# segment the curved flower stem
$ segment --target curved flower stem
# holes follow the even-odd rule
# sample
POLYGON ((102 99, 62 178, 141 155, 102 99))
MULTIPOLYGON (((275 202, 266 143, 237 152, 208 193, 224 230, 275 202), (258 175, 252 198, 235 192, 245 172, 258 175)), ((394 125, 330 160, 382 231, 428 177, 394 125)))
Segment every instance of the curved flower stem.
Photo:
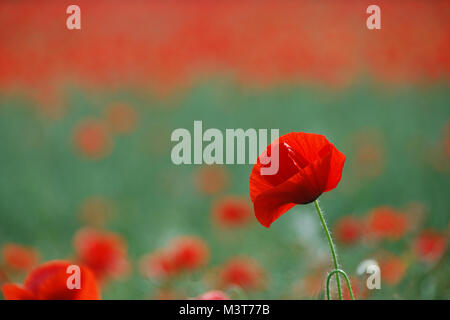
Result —
POLYGON ((351 286, 350 281, 347 275, 343 270, 339 269, 335 269, 327 276, 326 287, 327 299, 330 300, 330 296, 329 283, 331 279, 332 275, 336 273, 336 274, 341 273, 344 277, 346 281, 349 291, 351 299, 351 300, 355 300, 354 297, 354 295, 351 286))
MULTIPOLYGON (((324 218, 321 210, 319 204, 318 200, 314 201, 315 206, 324 230, 328 239, 333 259, 335 269, 339 269, 339 265, 335 249, 334 244, 332 240, 331 235, 324 218)), ((342 293, 340 283, 339 274, 340 273, 336 272, 336 280, 339 297, 340 300, 342 300, 342 293)))

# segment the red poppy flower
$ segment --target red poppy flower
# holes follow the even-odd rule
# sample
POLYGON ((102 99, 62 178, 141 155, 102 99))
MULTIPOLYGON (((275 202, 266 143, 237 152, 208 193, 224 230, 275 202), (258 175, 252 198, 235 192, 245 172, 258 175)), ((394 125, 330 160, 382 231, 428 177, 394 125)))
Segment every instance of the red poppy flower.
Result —
POLYGON ((24 282, 23 286, 15 284, 9 283, 2 286, 2 291, 5 299, 10 300, 96 300, 100 299, 100 291, 95 275, 87 268, 80 265, 80 279, 81 285, 80 289, 69 289, 67 286, 67 281, 71 274, 67 273, 67 269, 72 263, 65 261, 51 261, 41 265, 29 273, 24 282))
POLYGON ((442 255, 445 250, 446 246, 446 236, 437 231, 433 230, 427 230, 422 232, 419 236, 415 241, 414 246, 414 250, 417 256, 422 260, 428 262, 433 262, 439 259, 442 255))
POLYGON ((237 257, 228 261, 220 270, 219 279, 221 286, 226 287, 235 285, 247 290, 256 290, 260 289, 264 287, 265 281, 265 274, 264 270, 258 262, 251 258, 247 257, 237 257))
POLYGON ((394 256, 390 256, 382 259, 379 262, 381 273, 382 281, 390 285, 395 285, 399 283, 403 278, 405 274, 407 269, 407 265, 404 260, 398 257, 394 256))
POLYGON ((81 263, 93 270, 99 279, 103 279, 106 277, 112 277, 114 278, 122 276, 127 273, 129 266, 127 259, 127 249, 124 239, 120 236, 114 233, 88 228, 84 228, 77 232, 74 238, 74 246, 78 257, 81 263))
POLYGON ((209 248, 207 244, 200 238, 192 236, 183 236, 174 239, 169 246, 168 251, 171 257, 173 265, 176 271, 190 271, 205 266, 209 259, 209 248))
POLYGON ((1 267, 0 270, 0 286, 3 283, 8 281, 8 278, 5 272, 1 267))
POLYGON ((10 243, 4 245, 2 249, 3 258, 7 266, 13 269, 20 271, 25 271, 30 269, 35 266, 38 262, 39 258, 39 254, 35 249, 20 245, 16 244, 10 243))
POLYGON ((344 244, 348 245, 353 244, 359 240, 361 235, 361 229, 362 231, 361 223, 359 220, 352 217, 343 217, 336 223, 334 229, 337 240, 344 244))
POLYGON ((186 297, 184 293, 173 290, 175 289, 167 288, 158 288, 155 293, 153 297, 150 297, 150 299, 159 300, 179 300, 186 299, 186 297))
POLYGON ((359 177, 374 177, 379 176, 383 169, 384 165, 385 151, 383 146, 381 133, 372 129, 367 129, 354 133, 352 140, 353 140, 353 150, 354 158, 353 169, 359 177))
POLYGON ((229 174, 225 167, 217 165, 210 165, 206 166, 203 166, 197 170, 194 177, 196 186, 202 193, 210 195, 218 193, 222 191, 226 188, 229 183, 229 174))
POLYGON ((230 298, 222 291, 218 290, 215 290, 207 292, 196 298, 194 299, 199 300, 230 300, 230 298))
POLYGON ((408 228, 408 221, 406 215, 402 212, 397 211, 393 208, 386 206, 375 208, 369 215, 368 220, 368 230, 371 236, 378 238, 385 238, 389 239, 396 240, 402 237, 406 232, 408 228))
POLYGON ((94 196, 87 199, 82 203, 80 210, 80 217, 83 222, 91 226, 96 227, 101 227, 105 225, 109 218, 111 218, 113 210, 113 205, 106 199, 98 196, 94 196))
POLYGON ((106 117, 109 125, 111 129, 115 132, 125 134, 131 132, 135 128, 136 124, 137 115, 135 110, 129 106, 125 104, 112 105, 112 106, 108 108, 106 117))
POLYGON ((141 258, 140 263, 140 270, 143 275, 150 278, 163 279, 176 275, 182 272, 188 272, 203 267, 209 261, 209 247, 202 239, 194 236, 183 236, 173 239, 167 247, 154 252, 141 258))
POLYGON ((300 132, 295 132, 284 135, 271 144, 257 160, 250 175, 250 196, 253 203, 256 217, 263 226, 268 227, 283 214, 297 204, 306 204, 314 201, 323 193, 334 189, 340 181, 345 160, 345 155, 340 152, 322 135, 300 132), (279 148, 279 171, 273 175, 261 175, 261 168, 272 165, 261 164, 261 157, 270 156, 273 148, 279 148))
POLYGON ((450 157, 450 121, 448 121, 445 126, 443 130, 443 135, 436 146, 432 147, 430 151, 428 152, 429 156, 429 160, 436 170, 440 172, 448 172, 450 169, 450 161, 449 163, 450 157))
POLYGON ((319 273, 313 273, 305 276, 300 283, 299 287, 294 287, 294 292, 295 296, 301 295, 305 295, 309 297, 316 297, 320 294, 319 293, 323 291, 324 283, 323 274, 319 273))
MULTIPOLYGON (((349 278, 353 294, 355 299, 357 299, 359 295, 360 282, 358 278, 349 276, 351 277, 349 278)), ((351 300, 350 292, 346 282, 343 281, 342 283, 343 293, 342 291, 343 299, 346 300, 351 300)))
POLYGON ((239 227, 248 224, 251 220, 252 215, 251 208, 247 199, 242 197, 232 197, 228 196, 220 199, 214 203, 212 210, 213 218, 217 225, 224 227, 239 227))
POLYGON ((145 256, 140 260, 140 270, 142 274, 146 277, 158 279, 163 279, 171 276, 176 272, 172 257, 169 253, 164 250, 160 250, 145 256))
POLYGON ((443 152, 447 158, 450 158, 450 121, 447 121, 444 131, 444 136, 442 144, 443 144, 443 152))
POLYGON ((109 154, 112 148, 112 140, 106 126, 103 123, 96 120, 85 120, 76 127, 74 134, 75 145, 86 157, 94 159, 98 159, 103 157, 109 154))

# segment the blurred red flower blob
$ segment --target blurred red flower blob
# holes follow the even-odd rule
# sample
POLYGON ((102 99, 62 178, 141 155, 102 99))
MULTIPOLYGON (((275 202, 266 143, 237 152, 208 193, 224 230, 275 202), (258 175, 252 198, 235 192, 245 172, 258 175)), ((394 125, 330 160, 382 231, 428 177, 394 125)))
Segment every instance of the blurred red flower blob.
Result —
POLYGON ((194 299, 199 300, 230 300, 230 299, 227 294, 226 294, 222 291, 218 290, 214 290, 205 293, 194 299))
POLYGON ((209 257, 209 248, 207 244, 200 238, 193 236, 181 236, 173 239, 169 246, 168 251, 171 257, 174 268, 177 272, 186 271, 191 271, 202 267, 208 263, 209 257))
POLYGON ((440 172, 448 172, 450 169, 450 121, 448 121, 444 127, 442 136, 439 140, 438 145, 432 148, 429 153, 429 160, 436 170, 440 172))
POLYGON ((266 280, 265 271, 259 263, 253 259, 248 257, 237 257, 228 261, 221 269, 219 275, 219 280, 222 287, 226 288, 232 286, 238 286, 246 290, 256 290, 261 289, 264 287, 266 280))
POLYGON ((123 134, 129 133, 135 129, 136 125, 137 118, 136 111, 128 105, 124 104, 117 104, 109 107, 106 115, 107 121, 112 131, 123 134))
POLYGON ((228 186, 229 182, 229 174, 225 167, 217 165, 210 165, 206 166, 203 166, 196 171, 194 179, 197 189, 203 193, 209 195, 218 193, 224 190, 228 186))
POLYGON ((446 156, 446 157, 450 159, 450 121, 447 121, 444 131, 444 136, 442 144, 443 146, 443 152, 446 156))
POLYGON ((26 271, 32 268, 38 263, 39 259, 39 255, 36 249, 12 243, 8 243, 3 246, 2 251, 3 259, 8 267, 15 270, 20 271, 26 271))
MULTIPOLYGON (((355 299, 357 299, 359 296, 360 281, 359 280, 357 277, 351 277, 349 278, 353 294, 355 299)), ((343 299, 346 300, 351 300, 351 297, 349 289, 346 282, 344 282, 343 285, 343 299)))
POLYGON ((74 132, 74 141, 76 146, 82 154, 89 158, 94 159, 98 159, 102 158, 106 156, 111 152, 113 143, 108 130, 104 123, 96 120, 91 119, 87 119, 78 124, 74 132))
POLYGON ((361 234, 363 229, 362 224, 358 219, 351 217, 343 217, 336 223, 334 229, 337 240, 342 243, 348 245, 356 243, 361 238, 361 234))
POLYGON ((125 275, 129 269, 129 264, 127 258, 127 250, 125 240, 119 235, 115 233, 88 228, 83 228, 77 232, 74 238, 74 246, 78 257, 81 263, 87 266, 95 273, 98 278, 102 280, 108 277, 116 278, 125 275))
POLYGON ((365 130, 356 132, 353 135, 352 141, 353 147, 354 161, 352 166, 353 170, 359 178, 367 177, 368 178, 379 176, 383 170, 384 165, 385 153, 383 142, 382 135, 378 130, 374 130, 366 127, 365 130))
POLYGON ((93 196, 86 199, 82 204, 80 208, 80 217, 82 221, 88 225, 95 227, 103 227, 112 215, 113 209, 113 205, 106 199, 102 197, 97 196, 93 196))
POLYGON ((414 250, 419 259, 428 262, 433 262, 437 260, 441 257, 445 250, 447 245, 446 240, 446 236, 437 231, 433 230, 424 230, 418 237, 415 241, 414 246, 414 250))
POLYGON ((22 286, 15 284, 9 283, 2 286, 2 291, 6 300, 100 300, 100 290, 95 276, 87 267, 80 266, 80 273, 81 289, 68 289, 67 285, 67 281, 71 274, 67 273, 67 269, 72 263, 65 261, 56 261, 58 260, 45 263, 32 270, 26 278, 22 286))
POLYGON ((246 198, 242 197, 232 196, 228 196, 220 199, 213 204, 212 212, 214 221, 218 226, 227 228, 240 227, 247 225, 251 220, 252 214, 252 210, 251 206, 246 198))
POLYGON ((4 270, 3 271, 1 267, 0 269, 0 286, 3 283, 8 281, 8 278, 4 270))
POLYGON ((158 288, 155 293, 153 297, 151 297, 151 299, 160 300, 181 300, 186 298, 186 296, 182 293, 181 293, 169 288, 158 288))
POLYGON ((145 256, 141 258, 140 263, 140 268, 141 274, 148 278, 159 279, 165 279, 175 274, 175 267, 172 258, 170 254, 164 250, 160 250, 145 256))
POLYGON ((373 209, 370 213, 368 219, 367 225, 370 236, 377 238, 384 238, 393 240, 397 240, 401 238, 406 232, 408 228, 408 223, 407 216, 402 212, 398 211, 391 207, 387 206, 384 206, 373 209))
POLYGON ((160 279, 164 280, 168 278, 184 272, 191 272, 204 266, 209 262, 210 251, 208 246, 201 238, 194 236, 179 236, 181 237, 174 238, 167 247, 158 250, 141 258, 140 263, 140 268, 141 274, 147 277, 155 279, 160 279))
POLYGON ((300 132, 293 132, 280 137, 268 147, 263 154, 259 156, 250 176, 250 196, 253 203, 256 217, 263 226, 268 227, 283 214, 297 204, 306 204, 314 201, 323 193, 334 189, 340 181, 345 160, 345 155, 338 151, 323 135, 300 132), (261 175, 261 168, 270 166, 271 164, 261 164, 261 157, 266 156, 271 156, 271 151, 275 146, 279 146, 279 171, 273 175, 261 175))
POLYGON ((393 256, 382 258, 379 263, 381 272, 382 281, 390 285, 395 285, 399 283, 403 278, 407 270, 407 265, 405 261, 401 258, 393 256))
POLYGON ((317 297, 324 287, 324 283, 323 274, 316 272, 308 274, 302 279, 302 280, 299 286, 298 287, 294 287, 294 292, 295 296, 298 296, 299 294, 308 296, 309 297, 317 297))

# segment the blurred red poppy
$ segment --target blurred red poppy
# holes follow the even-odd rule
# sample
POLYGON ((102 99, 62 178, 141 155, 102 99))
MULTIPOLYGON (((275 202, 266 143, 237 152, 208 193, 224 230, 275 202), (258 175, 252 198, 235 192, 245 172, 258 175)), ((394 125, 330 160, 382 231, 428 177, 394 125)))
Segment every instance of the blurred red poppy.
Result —
POLYGON ((407 268, 407 264, 402 258, 390 255, 379 260, 379 264, 381 272, 382 281, 390 285, 395 285, 399 283, 403 278, 406 272, 407 268))
POLYGON ((39 259, 39 255, 36 249, 12 243, 9 243, 4 245, 2 249, 3 259, 8 267, 15 270, 20 271, 26 271, 32 268, 38 263, 39 259))
POLYGON ((8 281, 8 278, 5 272, 1 267, 0 269, 0 285, 3 284, 3 283, 8 281))
POLYGON ((439 140, 438 145, 432 147, 428 153, 429 157, 429 160, 433 166, 437 171, 447 173, 450 169, 450 121, 448 121, 444 127, 442 136, 439 140))
POLYGON ((103 227, 112 215, 113 209, 113 205, 106 199, 102 197, 97 196, 93 196, 86 199, 82 204, 80 210, 80 219, 88 225, 95 227, 103 227))
POLYGON ((241 227, 247 225, 251 220, 252 215, 252 211, 251 206, 246 198, 242 197, 232 196, 228 196, 220 199, 214 203, 212 209, 213 219, 218 226, 229 228, 236 227, 241 227))
MULTIPOLYGON (((355 299, 357 299, 359 296, 360 281, 359 280, 357 277, 353 277, 349 276, 351 277, 349 278, 353 294, 355 299)), ((343 299, 346 300, 351 300, 350 292, 348 287, 346 283, 344 283, 343 286, 343 299)))
POLYGON ((140 263, 140 270, 142 275, 149 278, 160 279, 165 279, 175 274, 175 268, 172 257, 166 250, 160 250, 145 256, 141 258, 140 263))
POLYGON ((293 287, 293 293, 295 297, 302 295, 308 297, 316 297, 323 291, 324 287, 324 278, 322 272, 313 272, 306 275, 301 281, 298 286, 293 287))
POLYGON ((112 131, 123 134, 129 133, 135 128, 137 119, 136 111, 128 105, 124 104, 115 104, 108 108, 106 116, 108 124, 112 131))
POLYGON ((173 239, 169 246, 167 250, 171 256, 172 262, 174 267, 177 272, 186 271, 191 271, 199 268, 205 266, 209 259, 209 247, 201 238, 193 236, 181 236, 173 239))
POLYGON ((374 177, 380 175, 382 170, 383 158, 383 150, 381 146, 377 145, 365 145, 360 147, 357 151, 356 156, 356 164, 355 168, 360 176, 365 176, 374 177))
POLYGON ((257 160, 250 175, 250 196, 253 203, 256 217, 263 226, 268 227, 283 214, 297 204, 306 204, 314 201, 323 193, 334 189, 340 181, 345 160, 345 155, 340 152, 322 135, 300 132, 293 132, 280 137, 277 141, 273 142, 257 160), (279 149, 279 171, 273 175, 261 175, 261 168, 271 165, 261 164, 261 156, 271 156, 271 150, 277 145, 279 149))
POLYGON ((129 269, 129 264, 127 258, 127 250, 125 241, 121 236, 115 233, 88 228, 83 228, 77 232, 74 238, 74 246, 79 260, 83 264, 91 268, 98 278, 102 280, 108 277, 116 278, 125 275, 129 269))
POLYGON ((229 174, 225 167, 217 165, 210 165, 206 166, 203 166, 196 171, 194 179, 196 187, 203 193, 209 195, 218 193, 224 190, 228 186, 229 182, 229 174))
POLYGON ((100 299, 100 290, 95 275, 86 267, 80 265, 80 277, 81 285, 80 289, 69 289, 67 286, 67 281, 71 273, 67 273, 67 269, 72 263, 65 261, 50 261, 39 266, 35 269, 31 271, 25 280, 23 286, 15 284, 9 283, 2 286, 2 291, 5 299, 10 300, 96 300, 100 299))
POLYGON ((221 269, 219 275, 219 281, 222 287, 226 288, 232 286, 238 286, 243 289, 250 290, 258 290, 263 288, 265 284, 266 280, 265 272, 261 265, 256 261, 249 257, 235 257, 227 262, 221 269))
POLYGON ((214 290, 205 293, 194 299, 199 300, 230 300, 230 299, 227 294, 226 294, 222 291, 218 290, 214 290))
POLYGON ((155 279, 160 279, 164 280, 170 277, 175 276, 183 272, 188 272, 193 271, 206 265, 209 259, 209 247, 201 238, 193 236, 179 236, 181 237, 174 238, 167 247, 158 250, 141 258, 140 263, 140 268, 141 274, 147 277, 155 279))
POLYGON ((363 229, 362 224, 358 219, 351 217, 343 217, 337 221, 334 228, 336 237, 338 241, 344 244, 350 245, 356 243, 360 239, 361 235, 363 229))
POLYGON ((439 259, 445 251, 447 244, 446 236, 438 231, 434 230, 425 230, 417 238, 414 243, 414 250, 418 258, 422 260, 430 263, 435 261, 439 259))
POLYGON ((160 288, 158 288, 150 298, 150 299, 159 300, 183 300, 187 298, 186 294, 181 290, 176 290, 172 288, 164 287, 160 288))
POLYGON ((378 176, 383 172, 385 153, 382 134, 379 129, 367 128, 363 130, 355 132, 352 136, 352 146, 353 148, 352 153, 354 157, 352 164, 353 170, 358 177, 359 178, 369 178, 378 176))
POLYGON ((369 215, 367 224, 369 236, 376 238, 382 239, 384 238, 393 240, 397 240, 401 238, 407 231, 409 227, 409 223, 406 215, 402 212, 398 211, 392 207, 386 206, 382 206, 372 210, 369 215))
POLYGON ((450 159, 450 121, 447 121, 447 122, 444 129, 444 135, 442 143, 443 147, 443 152, 447 158, 448 159, 450 159))
POLYGON ((112 140, 105 124, 97 120, 89 119, 78 124, 74 132, 74 140, 76 146, 82 154, 89 158, 96 159, 102 158, 108 155, 112 148, 112 140))

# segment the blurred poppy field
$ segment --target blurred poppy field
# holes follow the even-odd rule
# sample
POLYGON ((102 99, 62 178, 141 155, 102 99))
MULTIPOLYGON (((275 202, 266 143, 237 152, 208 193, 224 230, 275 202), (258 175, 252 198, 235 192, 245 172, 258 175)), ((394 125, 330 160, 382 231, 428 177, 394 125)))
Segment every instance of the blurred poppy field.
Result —
POLYGON ((324 299, 325 278, 332 268, 328 244, 313 204, 295 206, 267 229, 257 222, 249 192, 249 179, 253 165, 174 165, 171 160, 171 133, 179 127, 192 131, 194 120, 202 120, 204 128, 280 129, 280 136, 292 132, 322 133, 347 157, 338 188, 319 197, 343 266, 350 278, 356 299, 450 299, 449 252, 450 216, 450 2, 446 1, 407 0, 403 1, 242 1, 216 2, 197 0, 183 2, 159 1, 76 1, 81 9, 82 30, 68 30, 65 26, 67 2, 22 0, 0 2, 0 284, 5 292, 20 298, 56 298, 44 288, 36 289, 36 279, 43 279, 36 267, 60 272, 71 261, 89 270, 89 279, 99 283, 77 298, 128 299, 324 299), (381 271, 381 289, 369 290, 366 285, 368 274, 360 269, 369 261, 375 261, 381 271), (366 8, 375 2, 381 7, 381 30, 366 29, 366 8))

